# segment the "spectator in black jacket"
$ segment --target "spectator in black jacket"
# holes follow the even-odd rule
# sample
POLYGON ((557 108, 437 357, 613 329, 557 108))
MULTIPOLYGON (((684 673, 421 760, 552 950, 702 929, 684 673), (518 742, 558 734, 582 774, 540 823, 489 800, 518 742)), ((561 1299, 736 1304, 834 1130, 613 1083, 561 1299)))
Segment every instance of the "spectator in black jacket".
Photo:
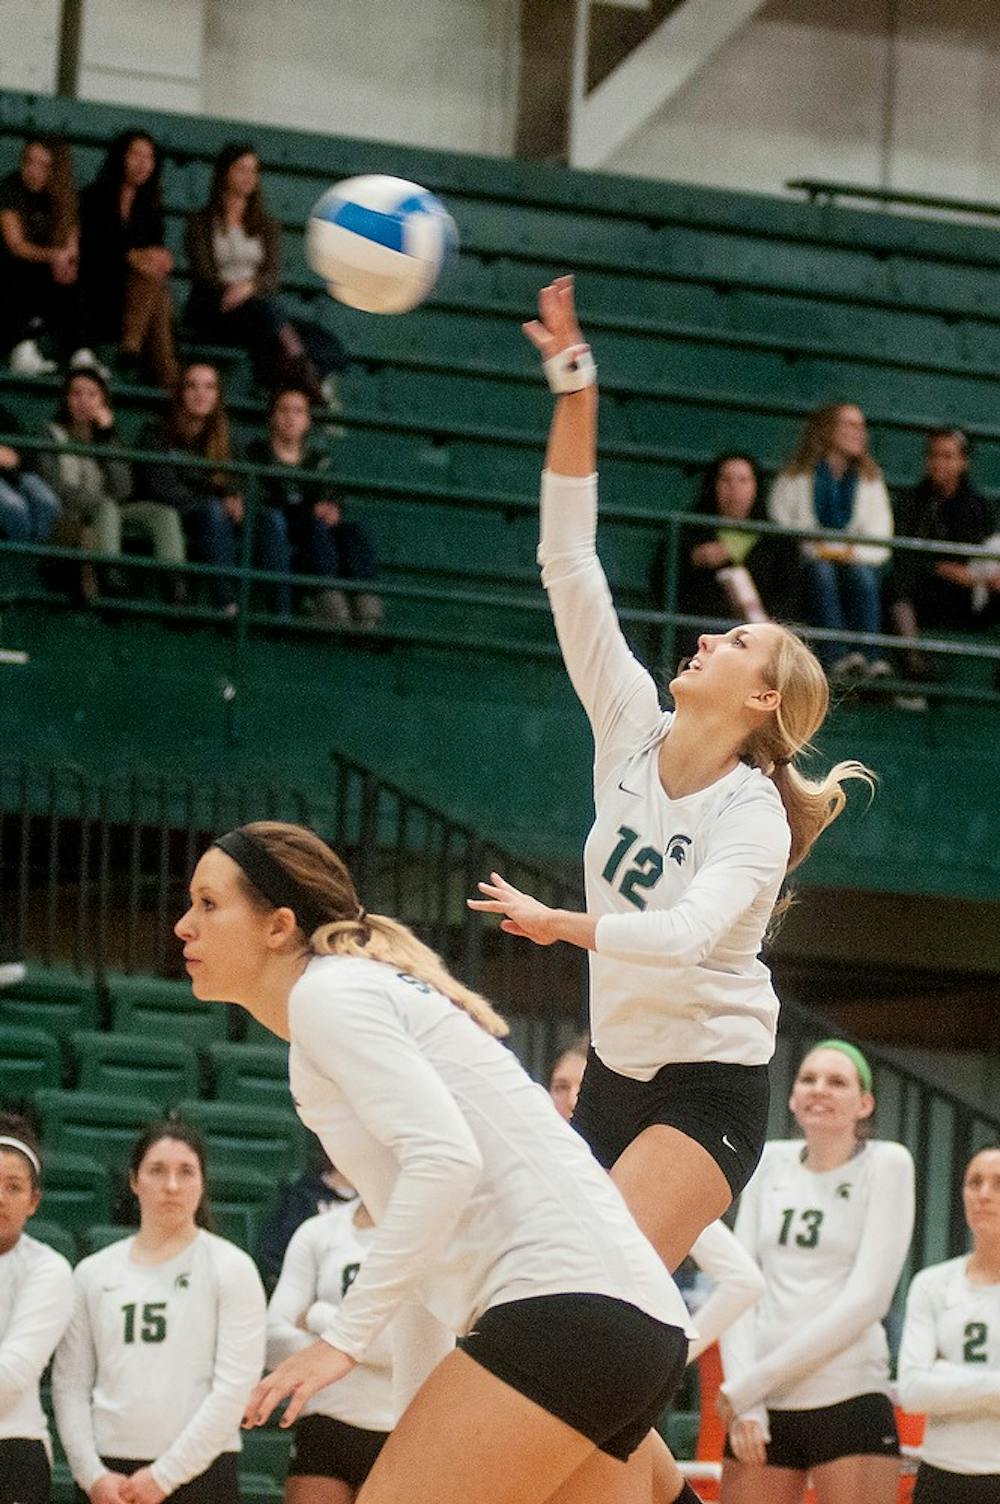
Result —
MULTIPOLYGON (((271 531, 282 530, 287 541, 289 562, 284 567, 299 573, 370 583, 376 576, 376 562, 370 539, 361 524, 344 518, 342 505, 329 470, 329 457, 324 447, 310 442, 311 415, 308 391, 296 386, 281 387, 270 401, 268 438, 252 441, 246 457, 263 464, 316 471, 316 481, 294 477, 260 478, 261 513, 269 514, 271 531)), ((371 629, 381 622, 383 611, 381 598, 371 590, 352 592, 350 599, 344 591, 331 587, 313 593, 314 614, 336 626, 354 621, 358 625, 371 629)), ((291 607, 287 588, 277 587, 284 590, 274 608, 287 612, 291 607)))
MULTIPOLYGON (((894 625, 901 636, 918 637, 921 628, 972 631, 991 625, 1000 613, 1000 570, 962 556, 952 557, 896 550, 887 586, 894 625)), ((953 543, 982 544, 995 532, 996 520, 992 503, 975 488, 969 473, 969 449, 967 437, 958 429, 942 427, 928 436, 924 476, 915 488, 899 497, 895 507, 895 531, 898 536, 953 543)), ((931 675, 927 659, 919 650, 911 649, 902 656, 905 676, 923 680, 931 675)))
POLYGON ((57 364, 45 355, 37 342, 44 339, 61 355, 74 351, 80 363, 93 362, 93 353, 82 347, 78 281, 79 241, 76 197, 68 146, 58 138, 35 136, 25 141, 18 168, 0 180, 0 350, 10 351, 11 368, 25 376, 51 373, 57 364))
POLYGON ((146 132, 134 130, 121 133, 112 143, 94 181, 83 192, 80 199, 81 255, 80 279, 91 343, 114 343, 119 346, 123 368, 140 372, 144 366, 155 384, 171 390, 177 379, 177 369, 169 279, 174 259, 164 243, 165 235, 160 186, 161 160, 157 141, 146 132))

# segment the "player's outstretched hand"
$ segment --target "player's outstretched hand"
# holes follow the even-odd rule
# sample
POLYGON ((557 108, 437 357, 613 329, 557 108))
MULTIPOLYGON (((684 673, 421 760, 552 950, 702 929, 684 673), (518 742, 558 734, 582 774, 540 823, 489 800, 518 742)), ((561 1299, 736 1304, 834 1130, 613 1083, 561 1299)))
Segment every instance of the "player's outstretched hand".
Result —
POLYGON ((576 314, 574 296, 574 279, 570 274, 558 278, 540 290, 539 297, 539 317, 522 324, 523 332, 539 352, 543 362, 574 346, 587 348, 576 314))
POLYGON ((298 1418, 304 1403, 321 1389, 345 1377, 356 1365, 356 1361, 323 1340, 319 1340, 307 1348, 287 1358, 257 1384, 248 1399, 243 1420, 244 1428, 249 1429, 266 1424, 276 1406, 290 1396, 290 1401, 279 1424, 283 1429, 292 1426, 298 1418))
POLYGON ((550 945, 559 938, 556 928, 556 912, 509 884, 496 872, 491 872, 489 883, 479 882, 477 886, 480 892, 487 896, 483 899, 469 899, 466 904, 473 910, 504 915, 500 928, 507 933, 531 940, 538 945, 550 945))

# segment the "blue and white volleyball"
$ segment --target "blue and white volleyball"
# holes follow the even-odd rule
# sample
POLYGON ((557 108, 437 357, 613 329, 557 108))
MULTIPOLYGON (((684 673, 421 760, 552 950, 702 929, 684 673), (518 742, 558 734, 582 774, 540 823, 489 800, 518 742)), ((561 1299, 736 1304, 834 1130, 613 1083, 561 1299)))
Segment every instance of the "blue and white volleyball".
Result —
POLYGON ((374 313, 399 314, 416 307, 431 291, 449 254, 458 246, 455 224, 439 199, 415 183, 388 176, 368 175, 348 179, 327 190, 312 208, 307 226, 306 251, 311 268, 325 281, 332 296, 350 307, 374 313))

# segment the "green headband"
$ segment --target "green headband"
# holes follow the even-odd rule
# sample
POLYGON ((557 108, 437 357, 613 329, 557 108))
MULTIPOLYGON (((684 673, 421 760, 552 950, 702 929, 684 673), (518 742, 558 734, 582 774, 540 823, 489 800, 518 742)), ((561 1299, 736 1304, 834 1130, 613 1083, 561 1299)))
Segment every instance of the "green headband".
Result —
POLYGON ((870 1093, 873 1086, 873 1077, 870 1064, 860 1050, 854 1045, 844 1040, 832 1038, 822 1041, 814 1046, 814 1050, 823 1049, 837 1050, 847 1057, 856 1067, 863 1090, 870 1093))

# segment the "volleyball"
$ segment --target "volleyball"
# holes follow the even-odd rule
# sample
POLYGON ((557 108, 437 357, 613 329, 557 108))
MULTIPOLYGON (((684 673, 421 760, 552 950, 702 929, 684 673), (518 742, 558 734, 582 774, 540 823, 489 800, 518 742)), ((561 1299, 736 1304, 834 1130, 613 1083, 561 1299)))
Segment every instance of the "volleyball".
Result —
POLYGON ((348 179, 327 190, 312 208, 307 226, 306 247, 310 267, 325 281, 331 296, 348 306, 372 313, 399 314, 416 307, 431 291, 449 254, 458 246, 455 224, 439 199, 417 184, 389 176, 368 175, 348 179))

